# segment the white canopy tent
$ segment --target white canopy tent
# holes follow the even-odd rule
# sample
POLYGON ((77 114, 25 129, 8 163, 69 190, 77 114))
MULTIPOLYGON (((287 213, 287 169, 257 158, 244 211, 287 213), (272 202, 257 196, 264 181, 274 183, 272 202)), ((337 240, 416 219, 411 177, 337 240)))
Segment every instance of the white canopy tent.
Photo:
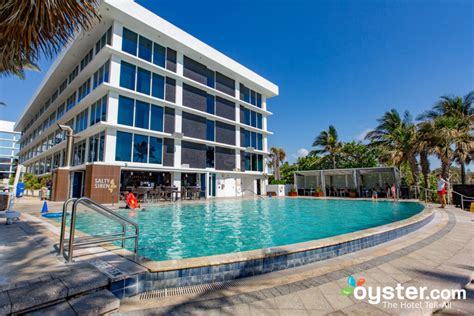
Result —
POLYGON ((315 191, 320 191, 327 195, 331 195, 331 192, 336 192, 354 190, 361 196, 369 196, 374 188, 380 188, 384 191, 387 184, 391 186, 394 182, 398 190, 400 186, 400 171, 394 167, 373 167, 369 168, 359 168, 337 169, 313 170, 295 171, 294 176, 294 183, 300 195, 309 195, 315 191))

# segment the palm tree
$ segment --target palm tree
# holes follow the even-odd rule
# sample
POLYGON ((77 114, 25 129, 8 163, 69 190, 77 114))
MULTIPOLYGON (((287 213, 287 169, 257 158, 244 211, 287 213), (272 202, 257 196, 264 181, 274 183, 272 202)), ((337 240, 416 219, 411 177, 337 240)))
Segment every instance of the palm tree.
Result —
POLYGON ((86 30, 93 26, 95 21, 99 19, 97 8, 99 0, 81 1, 57 0, 27 1, 5 0, 0 5, 0 33, 2 37, 0 44, 0 75, 12 75, 24 76, 23 69, 29 66, 35 66, 41 52, 49 57, 57 53, 79 30, 86 30))
POLYGON ((423 180, 424 188, 429 188, 429 180, 428 182, 430 171, 430 163, 428 159, 430 154, 434 153, 432 142, 432 129, 428 126, 424 126, 420 124, 417 130, 418 148, 418 152, 420 156, 420 161, 421 171, 423 176, 423 180))
POLYGON ((397 110, 393 109, 384 114, 381 118, 377 120, 379 124, 376 128, 368 133, 365 138, 371 141, 370 146, 378 147, 382 151, 381 161, 387 163, 392 164, 399 168, 403 163, 407 163, 410 167, 417 192, 418 192, 419 168, 417 157, 417 136, 416 127, 409 112, 405 111, 402 119, 397 110))
POLYGON ((333 169, 336 169, 336 156, 339 151, 341 147, 341 143, 338 140, 338 135, 337 131, 333 125, 330 125, 328 130, 322 131, 319 135, 314 141, 312 145, 314 147, 321 147, 320 149, 316 149, 311 151, 311 155, 324 154, 330 156, 332 161, 333 169))
POLYGON ((443 158, 442 163, 443 176, 449 179, 449 171, 452 159, 460 165, 461 173, 461 183, 466 184, 466 174, 465 167, 466 163, 470 161, 472 156, 470 148, 473 138, 471 134, 472 126, 474 122, 474 110, 473 106, 474 100, 474 90, 463 97, 457 96, 442 96, 438 102, 433 107, 433 109, 422 114, 419 119, 424 121, 425 126, 431 119, 435 134, 443 133, 436 138, 441 144, 434 143, 433 146, 443 148, 438 156, 443 158), (451 145, 456 148, 452 151, 451 145), (447 143, 448 139, 451 143, 447 143))
POLYGON ((281 179, 280 170, 281 163, 285 160, 286 156, 284 149, 275 147, 271 147, 270 150, 271 166, 273 170, 274 174, 275 180, 279 180, 281 179))

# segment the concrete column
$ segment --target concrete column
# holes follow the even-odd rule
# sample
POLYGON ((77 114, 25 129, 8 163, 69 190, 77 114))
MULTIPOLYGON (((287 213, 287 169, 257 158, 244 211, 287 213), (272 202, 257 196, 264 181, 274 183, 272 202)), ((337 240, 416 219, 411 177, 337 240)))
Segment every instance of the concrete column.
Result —
POLYGON ((183 75, 183 70, 184 56, 182 52, 178 51, 177 52, 177 74, 181 76, 183 75))
POLYGON ((112 46, 117 49, 120 49, 121 51, 122 44, 123 30, 123 26, 120 22, 114 21, 112 27, 112 46))
POLYGON ((177 187, 179 191, 180 189, 181 191, 181 172, 173 172, 172 175, 172 180, 173 186, 177 187))
POLYGON ((110 72, 109 77, 110 75, 109 82, 110 84, 118 87, 120 83, 120 68, 121 60, 118 56, 112 55, 110 62, 110 72))
POLYGON ((107 107, 107 123, 112 124, 117 124, 118 114, 118 108, 119 96, 118 92, 110 91, 108 96, 107 107))
MULTIPOLYGON (((174 167, 181 168, 181 145, 182 141, 179 137, 174 140, 175 145, 174 158, 174 167)), ((176 107, 175 112, 175 133, 182 133, 182 109, 176 107)), ((176 80, 176 104, 182 107, 183 82, 180 80, 176 80)), ((182 70, 182 63, 181 65, 181 72, 182 70)), ((182 59, 182 53, 181 55, 181 61, 182 59)), ((178 68, 179 71, 179 66, 178 68)), ((178 64, 179 65, 179 61, 178 64)))
POLYGON ((116 131, 115 129, 107 128, 105 132, 105 143, 104 162, 107 163, 113 163, 115 162, 116 142, 116 131))

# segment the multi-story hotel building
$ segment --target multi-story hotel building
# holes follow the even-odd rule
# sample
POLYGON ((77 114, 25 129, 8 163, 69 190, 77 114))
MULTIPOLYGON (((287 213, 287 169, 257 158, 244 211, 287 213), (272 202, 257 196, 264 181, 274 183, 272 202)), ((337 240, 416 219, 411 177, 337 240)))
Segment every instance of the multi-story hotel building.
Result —
POLYGON ((79 35, 56 60, 15 126, 16 130, 21 132, 19 159, 29 172, 41 175, 53 173, 53 200, 63 200, 69 197, 88 196, 102 202, 117 200, 120 190, 142 186, 200 186, 206 197, 225 197, 238 196, 247 191, 263 194, 267 176, 268 144, 267 118, 272 114, 267 110, 267 100, 278 94, 278 87, 274 84, 139 5, 129 0, 105 0, 100 7, 101 22, 90 31, 79 35), (70 167, 66 161, 66 146, 65 135, 56 124, 68 125, 73 128, 75 136, 70 167))
POLYGON ((14 122, 0 120, 0 184, 8 184, 10 178, 15 172, 15 168, 17 157, 18 147, 18 143, 17 143, 20 138, 20 133, 14 131, 14 122))

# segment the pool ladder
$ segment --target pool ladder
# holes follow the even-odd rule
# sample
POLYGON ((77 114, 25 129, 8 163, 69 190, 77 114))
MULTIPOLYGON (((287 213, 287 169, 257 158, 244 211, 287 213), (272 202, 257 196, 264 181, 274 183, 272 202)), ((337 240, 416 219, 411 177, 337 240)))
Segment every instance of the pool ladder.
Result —
POLYGON ((60 238, 58 254, 63 256, 68 262, 72 262, 74 254, 75 247, 96 246, 106 244, 115 241, 121 241, 121 248, 125 248, 125 240, 130 239, 134 239, 134 252, 137 253, 138 247, 139 228, 137 223, 119 214, 99 203, 87 197, 82 197, 80 198, 71 198, 64 202, 62 212, 62 216, 60 238), (77 213, 77 209, 80 204, 95 212, 104 216, 121 225, 122 229, 121 233, 103 235, 99 235, 80 238, 75 239, 75 228, 77 213), (65 239, 66 231, 66 225, 68 206, 72 203, 72 207, 70 224, 69 239, 65 239), (127 234, 127 227, 132 227, 135 233, 127 234))

